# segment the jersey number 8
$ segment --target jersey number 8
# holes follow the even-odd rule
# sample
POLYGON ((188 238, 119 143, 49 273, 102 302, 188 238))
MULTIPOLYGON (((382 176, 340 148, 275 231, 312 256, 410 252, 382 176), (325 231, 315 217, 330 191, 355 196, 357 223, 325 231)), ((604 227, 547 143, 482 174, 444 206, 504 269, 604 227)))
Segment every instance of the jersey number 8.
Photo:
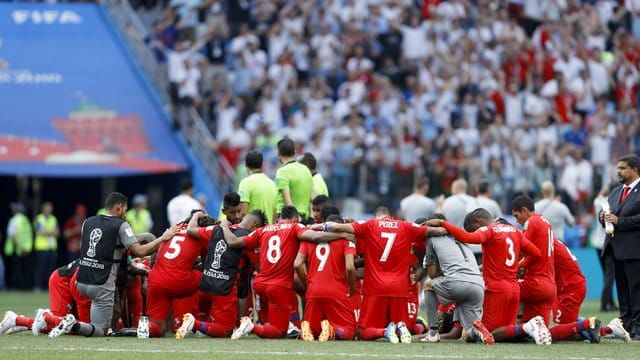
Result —
POLYGON ((268 239, 267 258, 268 261, 273 264, 276 264, 282 255, 281 248, 280 249, 281 242, 281 238, 277 235, 273 235, 268 239))

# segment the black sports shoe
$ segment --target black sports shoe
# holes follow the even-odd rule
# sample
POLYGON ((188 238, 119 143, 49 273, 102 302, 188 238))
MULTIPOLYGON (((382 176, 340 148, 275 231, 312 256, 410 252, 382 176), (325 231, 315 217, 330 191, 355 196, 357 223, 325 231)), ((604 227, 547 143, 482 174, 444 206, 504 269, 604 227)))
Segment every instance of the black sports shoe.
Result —
POLYGON ((584 337, 592 343, 599 343, 601 338, 600 332, 601 322, 597 317, 590 317, 592 318, 588 318, 590 324, 589 328, 581 332, 584 337))
POLYGON ((451 311, 443 312, 438 312, 438 316, 437 321, 439 333, 443 334, 448 333, 452 330, 454 324, 453 320, 454 314, 454 310, 449 310, 451 311))
POLYGON ((107 336, 120 337, 137 337, 137 328, 122 328, 112 332, 107 336))

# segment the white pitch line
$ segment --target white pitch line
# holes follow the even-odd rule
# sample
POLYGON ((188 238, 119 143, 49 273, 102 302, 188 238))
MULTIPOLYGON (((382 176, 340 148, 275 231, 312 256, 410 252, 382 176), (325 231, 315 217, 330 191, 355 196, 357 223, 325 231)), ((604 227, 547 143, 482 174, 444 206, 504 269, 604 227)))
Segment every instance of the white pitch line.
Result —
MULTIPOLYGON (((7 350, 25 350, 48 351, 52 350, 69 351, 92 351, 109 353, 114 352, 153 353, 176 353, 199 354, 219 354, 242 355, 292 356, 332 357, 352 357, 401 358, 432 359, 461 359, 465 358, 482 359, 493 359, 498 358, 494 355, 480 356, 459 355, 421 354, 393 354, 371 353, 346 353, 306 352, 266 351, 221 350, 202 350, 186 349, 182 350, 170 349, 135 349, 113 348, 88 348, 66 347, 59 348, 41 347, 14 347, 4 348, 7 350)), ((500 358, 504 359, 525 360, 538 360, 547 359, 547 357, 529 356, 509 356, 500 358)), ((602 358, 570 357, 573 360, 604 359, 602 358)))

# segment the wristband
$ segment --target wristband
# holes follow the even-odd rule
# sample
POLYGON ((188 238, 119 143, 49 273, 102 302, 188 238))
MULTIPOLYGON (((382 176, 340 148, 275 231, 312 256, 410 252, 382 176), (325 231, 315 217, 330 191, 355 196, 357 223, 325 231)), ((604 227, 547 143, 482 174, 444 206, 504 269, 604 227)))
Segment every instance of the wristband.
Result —
POLYGON ((328 232, 328 225, 329 224, 325 223, 323 225, 323 230, 324 232, 328 232))

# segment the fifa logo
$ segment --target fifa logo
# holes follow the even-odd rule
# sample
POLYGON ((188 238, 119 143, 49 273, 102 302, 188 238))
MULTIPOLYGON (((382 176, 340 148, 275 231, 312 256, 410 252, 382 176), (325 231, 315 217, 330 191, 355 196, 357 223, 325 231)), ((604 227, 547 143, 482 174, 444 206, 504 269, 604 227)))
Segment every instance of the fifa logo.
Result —
POLYGON ((96 256, 95 255, 95 250, 96 246, 99 242, 100 241, 102 236, 102 232, 100 228, 96 228, 91 231, 91 232, 89 236, 89 248, 87 252, 87 256, 92 257, 96 256))
POLYGON ((223 240, 218 242, 215 248, 215 251, 213 263, 212 262, 211 268, 215 269, 219 269, 220 267, 221 257, 227 248, 227 245, 225 240, 223 240))

